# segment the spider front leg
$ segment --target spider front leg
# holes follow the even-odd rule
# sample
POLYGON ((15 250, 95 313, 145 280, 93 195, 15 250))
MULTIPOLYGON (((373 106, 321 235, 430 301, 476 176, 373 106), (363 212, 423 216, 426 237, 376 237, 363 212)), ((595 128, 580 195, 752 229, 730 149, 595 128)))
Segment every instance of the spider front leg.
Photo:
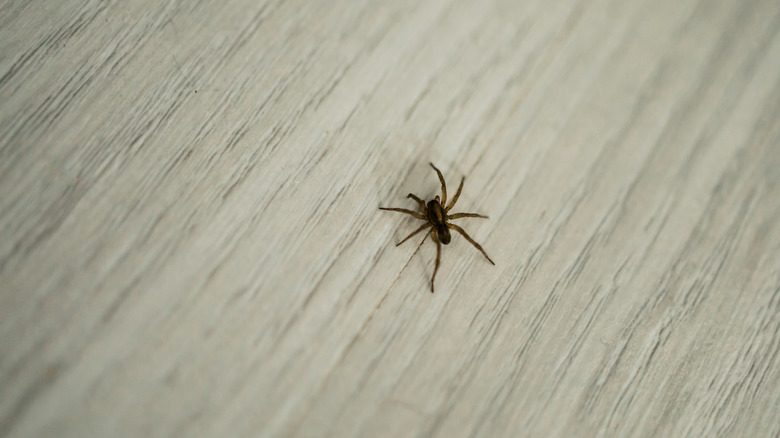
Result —
POLYGON ((421 214, 407 209, 397 208, 391 208, 379 207, 380 210, 393 211, 408 214, 418 219, 427 221, 427 218, 421 214))
POLYGON ((444 178, 442 174, 439 169, 434 166, 433 163, 429 163, 431 167, 435 170, 441 183, 442 198, 441 201, 440 201, 442 205, 446 205, 447 196, 446 185, 444 178))
POLYGON ((462 177, 461 181, 455 195, 448 205, 447 205, 445 210, 447 211, 447 212, 453 208, 457 201, 461 193, 464 184, 465 178, 466 177, 462 177))
POLYGON ((488 216, 478 214, 474 213, 457 213, 452 215, 448 215, 448 219, 455 219, 467 217, 486 218, 488 218, 488 216))
POLYGON ((420 210, 421 214, 425 214, 427 213, 427 209, 424 201, 415 195, 411 193, 407 194, 407 198, 410 198, 414 200, 418 203, 420 210))

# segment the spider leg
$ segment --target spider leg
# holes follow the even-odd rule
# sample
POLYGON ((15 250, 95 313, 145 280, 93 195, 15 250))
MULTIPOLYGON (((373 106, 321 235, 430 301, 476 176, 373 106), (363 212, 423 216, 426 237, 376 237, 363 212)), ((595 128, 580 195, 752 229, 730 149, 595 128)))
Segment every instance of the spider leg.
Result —
POLYGON ((441 244, 439 240, 434 236, 435 230, 431 232, 432 239, 436 242, 437 253, 435 262, 435 266, 431 281, 431 292, 434 293, 434 283, 437 272, 440 264, 441 250, 441 244))
POLYGON ((426 214, 427 210, 424 201, 415 195, 411 193, 407 194, 407 198, 410 198, 416 201, 419 205, 420 211, 424 214, 426 214))
POLYGON ((397 208, 389 208, 379 207, 380 210, 393 211, 404 213, 408 214, 418 219, 424 220, 427 221, 427 218, 421 214, 407 209, 397 208))
POLYGON ((447 197, 446 184, 443 176, 439 169, 434 166, 433 163, 429 163, 431 167, 435 170, 441 183, 442 197, 441 202, 442 206, 446 204, 447 197))
POLYGON ((488 218, 488 216, 482 215, 475 213, 457 213, 452 215, 448 215, 448 219, 456 219, 466 217, 487 218, 488 218))
POLYGON ((448 227, 455 230, 464 236, 470 243, 476 247, 491 264, 496 265, 490 258, 481 246, 476 242, 460 227, 454 224, 448 224, 448 227))
POLYGON ((462 177, 460 184, 457 190, 455 195, 450 202, 449 205, 447 205, 445 210, 448 211, 453 208, 459 197, 464 184, 465 178, 466 177, 462 177))
POLYGON ((396 244, 396 246, 399 246, 409 239, 425 229, 432 226, 430 223, 425 223, 427 224, 424 224, 405 238, 403 240, 396 244))

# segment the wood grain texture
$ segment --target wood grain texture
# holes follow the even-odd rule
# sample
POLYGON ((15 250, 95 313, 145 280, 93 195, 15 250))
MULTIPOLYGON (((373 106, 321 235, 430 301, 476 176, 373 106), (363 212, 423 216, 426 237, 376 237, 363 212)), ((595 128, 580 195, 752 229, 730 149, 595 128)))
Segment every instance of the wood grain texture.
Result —
POLYGON ((0 11, 0 437, 332 436, 359 437, 780 436, 780 3, 775 0, 384 1, 1 1, 0 11), (427 291, 436 248, 393 245, 416 227, 414 219, 376 209, 380 206, 414 206, 409 191, 430 199, 439 188, 428 161, 438 164, 453 187, 467 175, 458 210, 488 213, 490 220, 462 219, 461 223, 497 263, 493 267, 458 234, 444 250, 434 295, 427 291))

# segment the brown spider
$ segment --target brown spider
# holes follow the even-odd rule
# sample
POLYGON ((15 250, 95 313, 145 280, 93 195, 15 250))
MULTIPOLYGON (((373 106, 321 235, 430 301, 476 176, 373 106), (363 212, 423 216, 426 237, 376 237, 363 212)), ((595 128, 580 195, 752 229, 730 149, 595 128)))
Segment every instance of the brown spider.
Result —
MULTIPOLYGON (((447 197, 446 184, 442 174, 433 164, 429 163, 436 172, 441 183, 441 199, 437 196, 426 204, 423 200, 411 193, 406 196, 416 201, 419 205, 420 213, 406 209, 398 208, 379 208, 383 210, 394 211, 408 214, 426 222, 416 230, 396 245, 400 245, 415 235, 426 229, 431 228, 430 236, 437 245, 437 253, 434 270, 431 281, 431 292, 434 293, 434 281, 440 264, 441 244, 449 244, 451 240, 450 229, 455 230, 464 236, 470 243, 476 247, 491 264, 495 264, 480 245, 471 238, 462 228, 457 225, 449 223, 450 220, 466 217, 489 218, 486 216, 474 213, 458 213, 450 215, 448 213, 456 203, 461 193, 465 179, 463 177, 453 199, 447 204, 447 197)), ((426 234, 420 244, 421 246, 430 234, 426 234)))

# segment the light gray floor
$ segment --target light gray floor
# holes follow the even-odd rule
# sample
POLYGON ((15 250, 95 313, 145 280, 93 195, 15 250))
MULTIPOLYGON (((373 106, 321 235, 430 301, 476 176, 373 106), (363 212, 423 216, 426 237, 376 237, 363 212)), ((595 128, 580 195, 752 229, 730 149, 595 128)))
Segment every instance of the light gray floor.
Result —
POLYGON ((184 436, 438 437, 705 436, 778 437, 780 424, 780 4, 777 0, 385 1, 5 1, 0 6, 0 437, 161 437, 184 436), (408 192, 430 199, 440 190, 429 160, 440 166, 453 192, 463 174, 466 186, 455 210, 490 214, 490 219, 458 219, 496 262, 493 267, 458 234, 444 249, 433 295, 429 289, 436 247, 429 241, 415 252, 422 234, 397 249, 394 245, 418 226, 417 219, 377 209, 380 205, 413 208, 408 192))

